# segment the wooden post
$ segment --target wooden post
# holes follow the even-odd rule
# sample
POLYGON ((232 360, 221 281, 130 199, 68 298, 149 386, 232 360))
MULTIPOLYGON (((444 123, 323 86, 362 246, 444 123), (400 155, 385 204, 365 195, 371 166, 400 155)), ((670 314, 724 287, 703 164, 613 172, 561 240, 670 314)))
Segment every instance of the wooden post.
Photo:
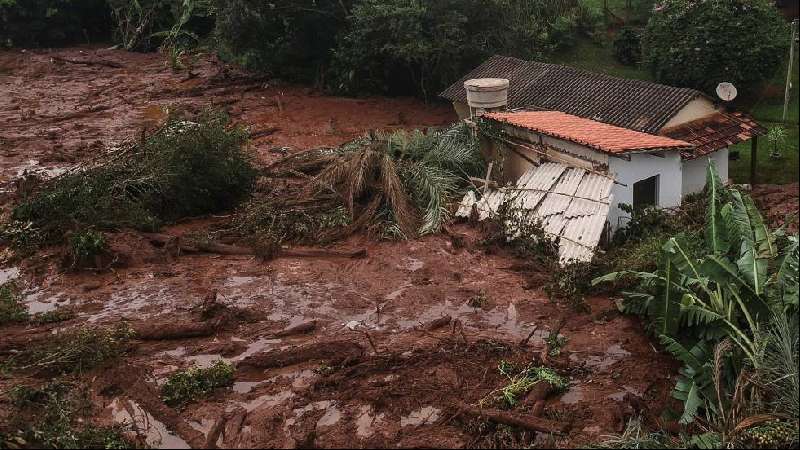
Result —
POLYGON ((755 186, 757 182, 756 176, 757 164, 758 142, 758 136, 753 136, 751 143, 751 157, 750 178, 750 182, 751 186, 755 186))

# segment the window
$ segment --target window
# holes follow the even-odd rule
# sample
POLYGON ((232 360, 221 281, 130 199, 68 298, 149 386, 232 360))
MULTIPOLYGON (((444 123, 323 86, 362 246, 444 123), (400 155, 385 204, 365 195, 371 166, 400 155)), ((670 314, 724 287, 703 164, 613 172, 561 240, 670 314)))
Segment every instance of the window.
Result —
POLYGON ((634 209, 642 209, 651 206, 658 206, 658 192, 659 176, 657 175, 635 183, 634 182, 633 191, 633 205, 634 209))

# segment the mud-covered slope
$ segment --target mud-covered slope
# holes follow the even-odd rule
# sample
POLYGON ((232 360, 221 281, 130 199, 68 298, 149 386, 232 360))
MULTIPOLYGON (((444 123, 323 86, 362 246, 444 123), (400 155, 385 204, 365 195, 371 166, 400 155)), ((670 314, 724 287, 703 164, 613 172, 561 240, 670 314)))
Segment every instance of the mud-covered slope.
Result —
MULTIPOLYGON (((109 243, 120 259, 112 271, 65 272, 51 249, 15 263, 2 262, 1 280, 16 278, 23 302, 32 313, 69 308, 76 316, 58 324, 1 326, 0 359, 47 342, 56 330, 127 323, 140 332, 130 351, 109 365, 68 379, 88 386, 92 403, 90 419, 98 424, 126 423, 149 446, 288 447, 443 447, 548 445, 577 446, 621 430, 628 418, 642 415, 653 425, 669 401, 677 364, 656 349, 636 318, 618 315, 612 298, 589 298, 590 313, 579 313, 549 301, 536 277, 519 270, 522 261, 502 251, 486 252, 480 231, 458 224, 449 233, 406 242, 383 242, 358 235, 335 245, 334 250, 366 250, 362 257, 283 257, 267 262, 250 256, 187 254, 154 245, 138 232, 109 233, 109 243), (556 433, 513 430, 475 419, 463 405, 475 405, 509 383, 497 368, 501 361, 550 367, 569 380, 568 390, 539 398, 525 397, 510 412, 556 433), (160 385, 178 369, 211 364, 224 359, 237 367, 233 386, 179 410, 166 406, 159 397, 160 385), (566 342, 560 352, 551 352, 546 339, 557 327, 566 342)), ((204 59, 191 72, 172 73, 159 55, 90 48, 42 52, 1 52, 0 59, 0 191, 7 209, 25 170, 54 172, 87 161, 163 119, 163 107, 198 109, 210 106, 222 107, 254 133, 253 147, 262 165, 288 152, 344 142, 374 128, 439 126, 456 119, 447 105, 427 105, 412 99, 327 97, 313 90, 243 74, 204 59)), ((0 380, 0 434, 14 412, 5 393, 15 384, 41 385, 51 377, 28 371, 0 380)), ((175 235, 206 229, 228 218, 210 217, 183 222, 164 231, 175 235)))

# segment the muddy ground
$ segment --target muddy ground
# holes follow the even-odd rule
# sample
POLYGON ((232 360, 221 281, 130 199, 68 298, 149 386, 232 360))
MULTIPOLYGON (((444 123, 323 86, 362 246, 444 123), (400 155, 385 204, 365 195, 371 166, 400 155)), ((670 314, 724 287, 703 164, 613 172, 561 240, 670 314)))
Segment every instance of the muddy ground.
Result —
MULTIPOLYGON (((638 319, 618 314, 613 298, 589 298, 590 311, 579 313, 550 301, 541 287, 548 274, 530 274, 516 257, 481 245, 481 231, 461 223, 446 234, 405 242, 378 242, 359 235, 335 245, 336 250, 366 249, 364 258, 280 258, 267 262, 249 256, 177 255, 155 247, 136 232, 118 232, 108 237, 124 261, 112 270, 76 273, 62 270, 56 248, 23 261, 1 263, 0 282, 13 278, 24 288, 24 300, 32 313, 71 307, 78 315, 69 322, 45 326, 5 326, 0 355, 45 339, 56 329, 127 322, 138 328, 163 331, 161 339, 141 340, 115 366, 84 375, 94 398, 94 419, 98 424, 128 423, 153 447, 449 447, 530 445, 576 447, 621 430, 629 416, 643 414, 654 425, 669 401, 678 365, 654 346, 638 319), (524 417, 538 416, 564 433, 530 433, 498 432, 465 414, 464 403, 473 405, 508 382, 496 369, 501 360, 552 366, 571 381, 569 388, 538 405, 523 401, 514 411, 524 417), (208 366, 221 358, 238 366, 234 386, 180 410, 169 408, 158 397, 159 386, 171 372, 196 365, 208 366), (546 338, 563 319, 565 344, 559 355, 547 356, 546 338), (186 325, 203 328, 199 337, 166 336, 186 325), (303 333, 280 333, 303 324, 303 333), (199 310, 216 312, 201 320, 199 310)), ((257 137, 251 143, 261 165, 300 149, 343 143, 369 130, 443 125, 456 119, 449 107, 405 99, 328 97, 312 89, 245 75, 206 57, 191 72, 172 73, 159 55, 86 48, 46 52, 0 52, 0 202, 7 210, 24 171, 55 174, 137 136, 163 119, 162 107, 198 109, 211 105, 226 108, 235 120, 248 125, 257 137)), ((201 218, 167 228, 166 233, 182 233, 227 220, 223 217, 201 218)), ((36 384, 45 379, 0 379, 0 392, 21 381, 36 384)), ((4 395, 0 395, 0 425, 11 411, 4 395)))

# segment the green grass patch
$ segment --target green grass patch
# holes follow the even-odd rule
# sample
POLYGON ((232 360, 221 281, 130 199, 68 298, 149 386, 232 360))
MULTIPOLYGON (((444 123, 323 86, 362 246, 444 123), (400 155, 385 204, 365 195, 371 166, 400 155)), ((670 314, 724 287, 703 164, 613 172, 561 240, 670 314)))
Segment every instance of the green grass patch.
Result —
MULTIPOLYGON (((783 125, 787 134, 785 142, 781 147, 782 158, 771 158, 771 146, 766 136, 760 137, 757 159, 757 179, 759 183, 782 184, 798 182, 800 169, 800 134, 798 130, 798 123, 800 112, 800 80, 798 80, 800 71, 800 59, 796 56, 791 75, 792 85, 786 123, 782 124, 784 102, 783 91, 787 71, 785 66, 778 72, 767 90, 772 95, 765 95, 755 102, 750 111, 754 118, 767 128, 783 125)), ((746 142, 731 147, 731 151, 739 151, 739 159, 730 162, 729 173, 730 178, 736 183, 750 183, 751 142, 746 142)))
MULTIPOLYGON (((760 137, 758 143, 757 166, 756 177, 759 184, 784 184, 797 182, 800 178, 798 171, 800 167, 800 154, 798 142, 800 138, 797 124, 791 124, 786 127, 787 139, 780 158, 773 158, 770 154, 769 144, 765 137, 760 137)), ((739 151, 739 159, 730 161, 729 170, 729 177, 737 184, 750 183, 751 143, 745 142, 731 147, 732 152, 739 151)), ((766 127, 779 125, 763 121, 759 122, 766 127)))
MULTIPOLYGON (((75 231, 88 229, 109 230, 127 227, 153 231, 162 224, 184 218, 231 209, 251 192, 256 173, 243 147, 248 137, 241 127, 230 127, 228 116, 214 112, 206 112, 190 119, 173 114, 161 129, 139 142, 127 146, 80 171, 69 173, 44 183, 43 187, 17 205, 12 212, 12 221, 4 226, 0 237, 18 247, 23 245, 32 246, 62 242, 65 236, 75 231)), ((100 245, 93 232, 79 232, 72 243, 78 259, 88 257, 100 245)))
POLYGON ((166 404, 172 407, 181 407, 207 396, 220 387, 230 386, 233 382, 233 378, 235 370, 231 364, 220 360, 208 368, 193 368, 172 374, 162 388, 162 398, 166 404))

